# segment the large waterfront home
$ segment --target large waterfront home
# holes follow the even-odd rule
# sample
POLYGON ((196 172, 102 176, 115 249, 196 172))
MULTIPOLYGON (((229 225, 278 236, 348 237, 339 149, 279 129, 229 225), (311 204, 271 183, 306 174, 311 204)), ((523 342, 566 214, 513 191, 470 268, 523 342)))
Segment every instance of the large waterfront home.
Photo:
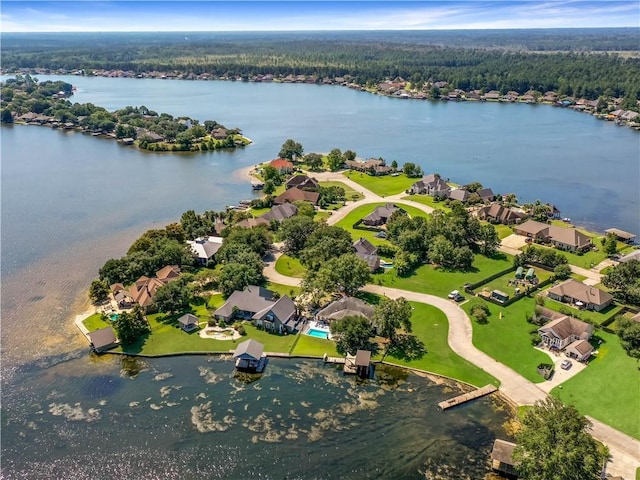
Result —
POLYGON ((560 249, 573 252, 585 251, 592 247, 592 243, 591 238, 578 230, 574 228, 568 228, 551 225, 532 220, 527 221, 514 227, 514 232, 519 235, 525 236, 541 243, 548 243, 560 249))
POLYGON ((313 191, 318 191, 320 187, 319 182, 315 178, 309 177, 306 175, 295 175, 290 177, 285 184, 286 189, 294 188, 299 188, 304 190, 313 191))
POLYGON ((430 174, 425 176, 420 180, 414 183, 410 189, 411 193, 418 194, 425 194, 436 198, 443 199, 448 197, 451 188, 438 174, 430 174))
POLYGON ((498 224, 511 225, 519 223, 526 219, 528 215, 522 211, 500 205, 499 203, 493 203, 493 204, 481 207, 476 213, 478 219, 488 221, 491 223, 498 224))
POLYGON ((294 166, 292 162, 285 159, 279 158, 271 161, 269 164, 271 167, 275 168, 280 175, 285 174, 290 174, 293 170, 294 166))
POLYGON ((596 311, 600 311, 609 306, 613 301, 613 296, 609 293, 592 286, 587 285, 574 279, 569 279, 554 286, 547 290, 547 296, 552 299, 565 303, 569 303, 584 309, 596 311))
POLYGON ((556 350, 564 350, 566 355, 579 361, 586 361, 594 350, 589 341, 594 331, 594 326, 582 321, 566 315, 561 315, 538 329, 544 345, 548 348, 556 350))
POLYGON ((141 276, 127 289, 120 283, 111 284, 110 288, 114 299, 122 309, 130 307, 135 303, 139 304, 141 307, 146 308, 153 304, 153 297, 156 293, 157 289, 176 279, 180 276, 180 268, 176 265, 168 265, 157 271, 154 277, 141 276))
POLYGON ((329 322, 347 317, 363 317, 369 319, 373 318, 374 308, 358 298, 352 297, 343 297, 326 306, 326 307, 317 312, 316 317, 319 320, 329 322))
POLYGON ((287 295, 277 298, 274 292, 262 287, 251 285, 241 291, 235 290, 223 305, 214 312, 214 318, 228 322, 236 319, 251 320, 256 326, 279 333, 292 333, 296 331, 299 321, 295 305, 292 299, 287 295))
POLYGON ((381 158, 370 158, 365 161, 351 160, 347 160, 345 163, 346 167, 352 170, 370 174, 371 175, 377 176, 389 174, 392 170, 392 168, 386 165, 385 160, 381 158))
POLYGON ((314 205, 314 206, 318 204, 320 193, 301 189, 297 187, 293 187, 286 190, 286 191, 274 198, 273 203, 276 205, 280 205, 286 203, 292 203, 296 201, 305 201, 309 202, 314 205))
POLYGON ((187 240, 186 243, 189 244, 194 255, 198 258, 198 262, 202 265, 206 265, 214 256, 221 247, 223 242, 223 237, 208 236, 210 237, 200 237, 193 240, 187 240))
POLYGON ((386 205, 376 207, 373 212, 362 219, 362 223, 368 226, 378 226, 386 224, 388 219, 391 215, 397 211, 405 212, 404 210, 391 203, 384 204, 386 205))

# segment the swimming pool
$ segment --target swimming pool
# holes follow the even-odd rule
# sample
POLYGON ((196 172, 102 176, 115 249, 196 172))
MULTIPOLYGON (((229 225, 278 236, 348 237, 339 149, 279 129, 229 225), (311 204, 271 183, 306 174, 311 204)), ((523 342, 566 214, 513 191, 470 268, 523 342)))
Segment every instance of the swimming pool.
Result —
POLYGON ((319 338, 328 339, 329 337, 329 333, 325 330, 320 330, 312 328, 306 332, 307 335, 319 338))
POLYGON ((116 313, 114 313, 109 316, 109 317, 112 322, 116 320, 118 318, 118 314, 116 313))

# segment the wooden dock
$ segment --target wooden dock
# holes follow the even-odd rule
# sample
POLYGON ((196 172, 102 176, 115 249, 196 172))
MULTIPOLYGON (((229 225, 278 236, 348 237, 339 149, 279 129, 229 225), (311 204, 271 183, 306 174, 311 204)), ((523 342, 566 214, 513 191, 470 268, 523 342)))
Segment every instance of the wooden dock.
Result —
POLYGON ((325 352, 323 359, 325 363, 340 364, 345 364, 346 362, 346 358, 342 357, 332 357, 328 356, 325 352))
POLYGON ((443 410, 462 404, 469 401, 492 393, 498 390, 496 386, 490 384, 483 387, 473 391, 463 394, 442 402, 438 402, 438 406, 443 410))

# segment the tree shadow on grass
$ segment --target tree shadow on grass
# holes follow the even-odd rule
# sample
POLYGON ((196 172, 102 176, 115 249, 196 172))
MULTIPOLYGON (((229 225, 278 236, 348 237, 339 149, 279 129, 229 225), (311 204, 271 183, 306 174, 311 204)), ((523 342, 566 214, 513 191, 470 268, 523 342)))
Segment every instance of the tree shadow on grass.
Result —
POLYGON ((423 357, 427 352, 425 344, 413 334, 402 334, 390 348, 388 352, 389 355, 399 360, 408 361, 419 359, 423 357))

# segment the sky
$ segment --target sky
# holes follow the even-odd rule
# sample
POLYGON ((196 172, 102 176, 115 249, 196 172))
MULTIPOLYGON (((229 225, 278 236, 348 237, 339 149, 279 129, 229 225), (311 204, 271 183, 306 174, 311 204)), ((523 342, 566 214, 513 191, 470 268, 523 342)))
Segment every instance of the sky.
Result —
POLYGON ((43 1, 0 0, 0 32, 11 32, 206 31, 283 31, 316 30, 407 30, 610 27, 640 27, 640 0, 602 0, 596 1, 572 0, 514 1, 510 0, 408 1, 383 0, 371 1, 277 1, 207 0, 191 1, 133 0, 107 1, 101 0, 43 1))

